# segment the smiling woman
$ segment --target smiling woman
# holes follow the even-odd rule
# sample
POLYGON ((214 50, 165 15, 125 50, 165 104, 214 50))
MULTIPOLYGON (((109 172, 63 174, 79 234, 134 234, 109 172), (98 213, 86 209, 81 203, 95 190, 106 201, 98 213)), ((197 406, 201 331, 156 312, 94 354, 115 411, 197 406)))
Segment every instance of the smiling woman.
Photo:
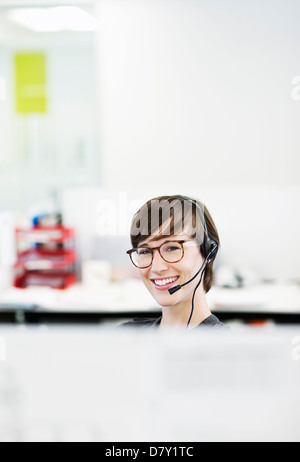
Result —
POLYGON ((124 326, 153 327, 162 328, 174 326, 187 328, 204 327, 224 328, 225 327, 210 311, 205 295, 211 288, 213 281, 213 263, 218 251, 220 241, 216 227, 207 209, 200 201, 185 196, 177 195, 175 196, 163 196, 150 200, 140 208, 133 218, 131 228, 131 241, 133 248, 127 252, 133 264, 138 268, 144 284, 158 304, 162 306, 162 316, 154 320, 137 319, 122 325, 124 326))

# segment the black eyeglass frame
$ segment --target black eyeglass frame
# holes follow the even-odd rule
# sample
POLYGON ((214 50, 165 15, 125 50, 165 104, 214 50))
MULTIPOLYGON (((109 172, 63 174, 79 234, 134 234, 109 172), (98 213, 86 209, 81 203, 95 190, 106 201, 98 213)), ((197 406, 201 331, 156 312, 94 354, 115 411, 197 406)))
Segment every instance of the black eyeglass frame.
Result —
POLYGON ((181 261, 184 257, 184 249, 183 244, 187 242, 191 242, 195 239, 191 239, 189 240, 169 241, 164 242, 164 243, 157 247, 151 248, 147 246, 139 246, 141 247, 131 249, 126 252, 129 255, 133 265, 139 269, 144 269, 148 268, 152 265, 154 256, 154 250, 158 250, 161 257, 165 262, 170 263, 177 263, 181 261), (182 251, 182 256, 179 260, 170 262, 168 261, 162 256, 161 251, 161 247, 165 245, 171 243, 176 244, 180 244, 182 251), (151 262, 148 266, 142 267, 136 265, 133 260, 132 255, 135 252, 141 249, 146 249, 151 251, 152 256, 151 262))

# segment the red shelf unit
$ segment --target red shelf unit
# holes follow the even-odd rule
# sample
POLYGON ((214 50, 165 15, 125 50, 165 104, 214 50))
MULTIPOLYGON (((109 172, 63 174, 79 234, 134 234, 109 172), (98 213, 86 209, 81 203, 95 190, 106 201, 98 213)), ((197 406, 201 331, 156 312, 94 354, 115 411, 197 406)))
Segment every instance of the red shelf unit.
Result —
POLYGON ((74 229, 61 226, 57 227, 41 227, 26 229, 16 228, 16 237, 17 243, 22 241, 24 242, 28 242, 44 244, 56 244, 65 243, 69 240, 72 240, 74 242, 75 237, 75 233, 74 229))
POLYGON ((15 273, 14 286, 18 288, 26 288, 32 286, 46 286, 58 289, 65 289, 76 283, 76 274, 75 270, 76 256, 74 249, 75 231, 71 228, 67 228, 61 226, 49 228, 39 227, 27 229, 16 228, 17 258, 15 266, 15 273))

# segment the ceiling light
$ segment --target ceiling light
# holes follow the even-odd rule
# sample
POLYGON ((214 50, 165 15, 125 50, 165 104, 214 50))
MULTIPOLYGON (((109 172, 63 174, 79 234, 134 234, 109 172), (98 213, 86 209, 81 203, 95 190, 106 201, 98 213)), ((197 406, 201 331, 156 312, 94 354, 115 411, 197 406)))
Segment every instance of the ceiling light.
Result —
POLYGON ((37 32, 48 32, 71 31, 93 31, 97 29, 98 25, 98 21, 91 15, 79 7, 61 6, 60 7, 44 8, 19 8, 10 10, 7 14, 10 20, 20 25, 37 32))

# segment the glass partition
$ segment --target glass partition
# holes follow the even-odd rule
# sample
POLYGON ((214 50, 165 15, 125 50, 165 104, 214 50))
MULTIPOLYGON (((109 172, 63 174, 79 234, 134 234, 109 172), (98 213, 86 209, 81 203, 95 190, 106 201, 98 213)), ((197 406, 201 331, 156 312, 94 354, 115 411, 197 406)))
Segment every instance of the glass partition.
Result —
POLYGON ((99 142, 97 134, 98 115, 97 102, 95 35, 98 25, 93 13, 94 6, 92 1, 71 2, 29 1, 18 2, 0 1, 0 211, 15 210, 25 212, 46 203, 58 211, 61 207, 62 191, 68 188, 88 185, 95 186, 100 184, 99 142))

